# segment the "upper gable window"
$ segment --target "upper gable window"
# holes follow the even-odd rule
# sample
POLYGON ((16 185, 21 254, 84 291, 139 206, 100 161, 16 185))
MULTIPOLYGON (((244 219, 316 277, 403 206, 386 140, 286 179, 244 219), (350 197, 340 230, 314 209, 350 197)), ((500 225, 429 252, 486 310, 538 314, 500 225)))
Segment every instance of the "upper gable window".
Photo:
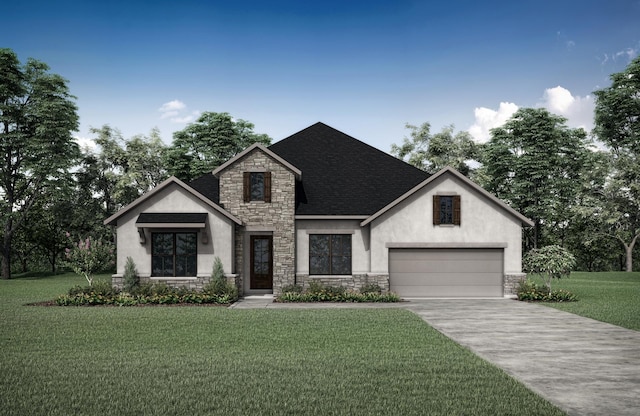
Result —
POLYGON ((461 225, 461 199, 459 195, 433 195, 433 225, 461 225))
POLYGON ((271 202, 271 172, 244 172, 244 185, 243 189, 244 197, 244 202, 260 201, 267 202, 271 202))

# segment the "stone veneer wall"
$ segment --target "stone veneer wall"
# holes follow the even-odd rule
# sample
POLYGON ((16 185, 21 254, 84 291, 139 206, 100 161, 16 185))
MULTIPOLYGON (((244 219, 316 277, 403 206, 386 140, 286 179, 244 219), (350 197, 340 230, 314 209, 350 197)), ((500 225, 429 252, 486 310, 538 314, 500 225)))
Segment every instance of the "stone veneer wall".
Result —
MULTIPOLYGON (((183 287, 189 289, 200 291, 211 281, 211 276, 192 278, 194 279, 167 279, 153 278, 146 276, 141 276, 139 280, 141 284, 148 283, 162 283, 168 286, 178 288, 183 287)), ((112 287, 122 290, 124 286, 124 278, 115 274, 112 278, 112 287)), ((227 282, 238 285, 238 276, 234 274, 225 274, 227 282)))
POLYGON ((355 274, 351 276, 337 277, 322 277, 310 276, 306 274, 298 274, 296 277, 296 283, 301 286, 306 290, 312 281, 318 282, 326 286, 341 286, 347 288, 345 289, 358 292, 362 287, 368 284, 377 284, 382 289, 382 293, 388 293, 390 288, 389 283, 389 274, 355 274))
POLYGON ((248 276, 244 276, 245 262, 245 254, 248 255, 248 249, 244 247, 246 235, 251 235, 252 230, 262 233, 271 232, 273 236, 273 291, 276 295, 280 293, 282 287, 294 283, 295 275, 295 176, 289 169, 260 150, 256 149, 227 168, 219 174, 220 187, 220 202, 224 209, 231 213, 242 221, 244 226, 237 226, 235 236, 235 251, 236 263, 234 272, 239 275, 239 283, 242 294, 248 276), (267 172, 271 172, 271 203, 257 201, 245 203, 243 199, 243 178, 244 172, 267 172))
POLYGON ((515 297, 517 294, 517 289, 520 282, 526 279, 526 273, 512 273, 504 275, 504 297, 515 297))

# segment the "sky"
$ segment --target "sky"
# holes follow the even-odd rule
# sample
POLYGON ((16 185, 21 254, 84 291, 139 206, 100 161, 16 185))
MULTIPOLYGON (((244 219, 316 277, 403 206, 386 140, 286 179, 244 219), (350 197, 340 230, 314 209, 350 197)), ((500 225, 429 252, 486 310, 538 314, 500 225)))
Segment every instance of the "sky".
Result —
POLYGON ((407 124, 430 123, 432 134, 452 124, 456 131, 469 131, 478 142, 487 141, 490 129, 501 125, 519 107, 544 107, 567 118, 569 127, 593 128, 594 91, 609 86, 611 73, 622 71, 640 52, 640 0, 466 1, 347 0, 299 1, 242 1, 35 0, 9 2, 2 7, 0 46, 12 49, 23 63, 30 57, 47 63, 52 71, 67 79, 71 94, 76 96, 81 129, 74 134, 83 145, 91 144, 91 129, 107 125, 120 130, 125 139, 159 128, 163 140, 170 145, 173 132, 181 130, 205 111, 226 112, 255 124, 254 132, 268 134, 275 142, 320 121, 385 151, 408 136, 407 124))

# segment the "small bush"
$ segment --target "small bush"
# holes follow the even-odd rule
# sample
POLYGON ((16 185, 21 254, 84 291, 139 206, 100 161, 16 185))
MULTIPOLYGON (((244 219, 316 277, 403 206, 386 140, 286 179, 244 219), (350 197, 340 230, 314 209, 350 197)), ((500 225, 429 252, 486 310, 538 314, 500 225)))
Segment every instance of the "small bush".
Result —
POLYGON ((307 290, 305 292, 299 285, 291 285, 283 288, 281 295, 277 296, 275 302, 372 302, 396 302, 400 301, 400 297, 395 293, 381 294, 381 288, 377 285, 371 285, 367 288, 369 292, 358 292, 346 290, 346 288, 341 286, 325 286, 319 282, 315 281, 311 281, 307 290))
POLYGON ((308 290, 307 288, 306 292, 311 294, 323 292, 324 288, 324 286, 320 282, 313 280, 309 282, 308 290))
POLYGON ((291 285, 287 285, 282 288, 282 293, 295 293, 299 294, 303 292, 303 289, 301 285, 293 284, 291 285))
POLYGON ((306 292, 299 293, 291 292, 284 292, 275 299, 276 302, 328 302, 398 302, 402 299, 395 293, 381 294, 371 292, 367 293, 361 293, 350 291, 344 291, 339 294, 331 294, 327 292, 314 292, 316 293, 306 292))
POLYGON ((130 293, 136 289, 139 285, 139 278, 135 263, 132 257, 127 257, 123 278, 124 282, 124 291, 130 293))
POLYGON ((525 301, 554 302, 570 302, 578 300, 576 295, 570 292, 562 290, 554 290, 550 291, 545 285, 539 285, 528 279, 520 282, 520 283, 517 289, 517 294, 518 300, 525 301))
POLYGON ((54 302, 59 306, 83 306, 106 305, 128 306, 154 304, 160 305, 181 304, 229 304, 237 300, 238 296, 236 287, 230 284, 220 293, 200 292, 183 287, 178 288, 170 287, 163 283, 149 283, 141 284, 130 293, 117 291, 107 282, 95 281, 91 287, 83 287, 77 286, 70 289, 68 294, 59 296, 54 302))
POLYGON ((238 299, 238 288, 233 284, 228 282, 225 275, 222 262, 220 258, 216 256, 214 263, 210 282, 204 286, 203 293, 214 296, 228 298, 232 303, 238 299))
POLYGON ((375 293, 380 294, 382 293, 382 289, 378 284, 374 283, 368 283, 361 287, 360 289, 360 293, 364 294, 369 293, 375 293))

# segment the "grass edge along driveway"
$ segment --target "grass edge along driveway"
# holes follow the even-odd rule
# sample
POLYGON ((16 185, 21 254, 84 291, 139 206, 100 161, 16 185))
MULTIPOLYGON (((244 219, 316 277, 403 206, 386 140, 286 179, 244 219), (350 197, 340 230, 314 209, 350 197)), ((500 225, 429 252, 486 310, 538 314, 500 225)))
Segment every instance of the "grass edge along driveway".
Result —
POLYGON ((0 281, 0 345, 2 352, 0 363, 0 415, 114 415, 191 414, 196 415, 297 414, 370 415, 381 414, 554 415, 562 412, 503 372, 437 332, 412 313, 401 309, 303 310, 236 310, 217 307, 148 307, 144 308, 90 307, 51 307, 23 306, 29 302, 49 299, 82 282, 69 275, 47 278, 0 281))

